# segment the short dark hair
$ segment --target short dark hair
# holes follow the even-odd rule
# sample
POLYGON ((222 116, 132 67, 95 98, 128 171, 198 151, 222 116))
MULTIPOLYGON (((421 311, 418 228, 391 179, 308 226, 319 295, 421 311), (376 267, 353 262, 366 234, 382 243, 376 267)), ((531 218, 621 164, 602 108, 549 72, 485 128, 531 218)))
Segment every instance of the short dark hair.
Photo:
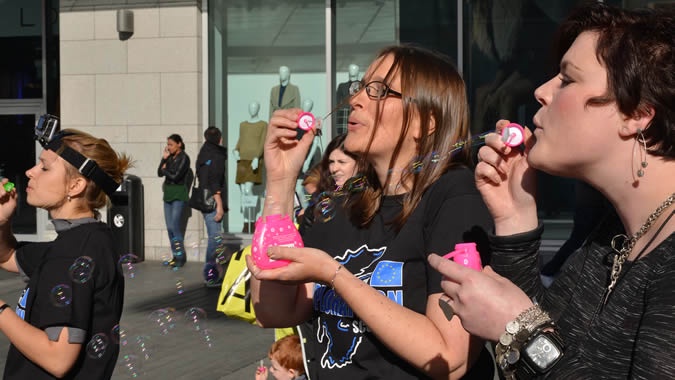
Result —
POLYGON ((220 144, 220 140, 222 136, 221 132, 217 127, 213 126, 209 126, 204 132, 204 137, 206 141, 217 145, 220 144))
POLYGON ((594 1, 578 8, 562 23, 558 38, 557 53, 559 61, 578 36, 584 32, 594 32, 598 34, 596 56, 607 71, 607 94, 588 100, 588 106, 602 105, 614 102, 621 113, 629 117, 646 114, 653 107, 654 113, 651 124, 644 132, 649 153, 656 156, 675 157, 675 109, 673 105, 675 92, 675 11, 664 9, 651 9, 627 10, 594 1))

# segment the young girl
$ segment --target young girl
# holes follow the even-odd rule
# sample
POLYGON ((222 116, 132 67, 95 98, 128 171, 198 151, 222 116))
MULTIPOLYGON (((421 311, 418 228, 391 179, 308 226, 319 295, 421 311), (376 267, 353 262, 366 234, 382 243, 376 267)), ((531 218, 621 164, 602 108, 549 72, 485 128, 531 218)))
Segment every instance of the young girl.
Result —
POLYGON ((64 130, 45 143, 37 165, 25 172, 28 178, 26 197, 28 204, 48 211, 58 235, 54 241, 34 243, 26 242, 17 243, 11 229, 11 218, 16 208, 18 195, 15 189, 8 193, 0 186, 0 268, 19 273, 26 278, 27 284, 15 310, 0 300, 0 329, 11 342, 4 373, 4 379, 110 379, 119 351, 119 346, 114 343, 123 306, 124 282, 118 255, 114 250, 112 233, 107 225, 101 222, 97 209, 105 206, 123 178, 123 174, 130 164, 129 157, 118 155, 105 140, 74 130, 64 130))

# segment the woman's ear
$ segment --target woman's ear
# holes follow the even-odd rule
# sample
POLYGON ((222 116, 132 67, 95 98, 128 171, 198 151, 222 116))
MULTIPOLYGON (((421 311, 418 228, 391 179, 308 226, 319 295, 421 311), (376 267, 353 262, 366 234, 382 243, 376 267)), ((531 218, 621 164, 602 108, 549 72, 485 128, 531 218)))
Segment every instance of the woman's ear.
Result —
POLYGON ((655 112, 653 107, 649 106, 641 110, 636 111, 635 115, 631 117, 627 117, 624 122, 621 128, 620 133, 623 137, 631 137, 638 133, 638 131, 644 131, 648 128, 652 121, 654 117, 655 112))
POLYGON ((87 179, 79 175, 69 180, 68 193, 69 197, 76 197, 82 195, 86 191, 87 183, 88 183, 87 179))

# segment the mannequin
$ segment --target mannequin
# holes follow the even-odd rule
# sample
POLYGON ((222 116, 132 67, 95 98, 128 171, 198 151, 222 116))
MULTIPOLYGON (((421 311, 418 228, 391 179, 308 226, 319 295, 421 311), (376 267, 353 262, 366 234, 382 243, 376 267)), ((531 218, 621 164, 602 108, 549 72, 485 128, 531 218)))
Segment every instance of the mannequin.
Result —
POLYGON ((286 66, 281 66, 279 69, 279 80, 280 84, 273 87, 270 93, 270 118, 274 111, 279 109, 300 108, 301 104, 301 99, 299 89, 298 87, 290 83, 290 69, 286 66))
POLYGON ((246 212, 243 206, 244 197, 252 195, 252 191, 254 184, 262 184, 262 164, 263 146, 265 138, 267 126, 266 122, 259 119, 260 102, 253 101, 248 105, 249 118, 240 123, 240 130, 239 139, 233 151, 237 162, 237 170, 235 182, 239 185, 241 194, 241 202, 242 206, 241 211, 244 217, 244 225, 243 232, 247 233, 252 232, 252 220, 255 216, 255 212, 246 212))
POLYGON ((352 83, 359 80, 359 66, 355 64, 350 64, 348 67, 348 81, 339 84, 336 93, 336 101, 337 103, 335 113, 336 115, 335 126, 336 136, 345 133, 348 119, 350 111, 350 107, 346 100, 349 98, 349 89, 352 83))
MULTIPOLYGON (((296 181, 296 193, 300 200, 301 206, 304 210, 306 206, 307 200, 305 196, 304 186, 302 185, 306 173, 310 170, 312 166, 320 161, 322 153, 320 143, 320 135, 315 135, 313 139, 312 144, 304 161, 302 169, 296 181)), ((312 112, 314 102, 310 99, 304 99, 302 103, 302 109, 306 112, 312 112)))

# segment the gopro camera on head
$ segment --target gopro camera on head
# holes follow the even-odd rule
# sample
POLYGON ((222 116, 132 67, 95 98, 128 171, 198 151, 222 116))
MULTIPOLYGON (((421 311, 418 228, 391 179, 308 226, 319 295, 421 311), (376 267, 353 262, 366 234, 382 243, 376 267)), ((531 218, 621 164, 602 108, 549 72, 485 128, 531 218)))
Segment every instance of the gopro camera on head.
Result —
POLYGON ((56 116, 48 114, 43 114, 45 115, 41 115, 36 124, 34 132, 36 140, 44 147, 51 141, 54 135, 58 133, 60 129, 59 124, 59 118, 56 116))

